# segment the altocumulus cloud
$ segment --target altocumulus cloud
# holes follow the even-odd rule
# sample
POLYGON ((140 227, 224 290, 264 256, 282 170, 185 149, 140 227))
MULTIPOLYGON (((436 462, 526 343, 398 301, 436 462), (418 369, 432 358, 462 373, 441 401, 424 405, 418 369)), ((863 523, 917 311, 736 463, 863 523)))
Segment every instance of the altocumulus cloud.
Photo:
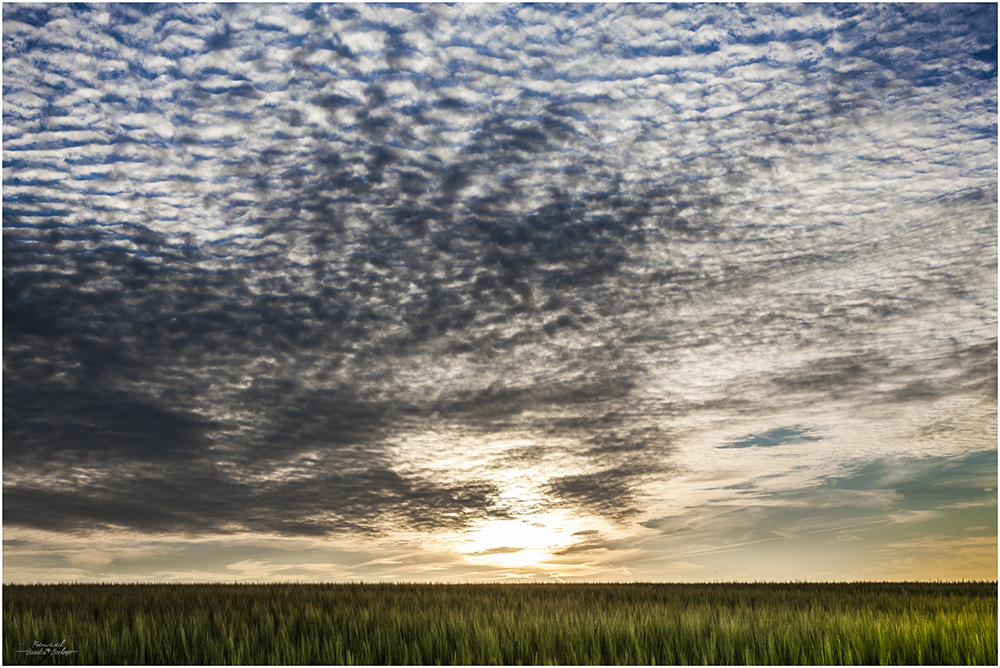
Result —
MULTIPOLYGON (((996 7, 991 5, 687 5, 14 5, 4 10, 3 342, 4 524, 53 531, 125 529, 149 533, 385 534, 402 525, 429 534, 545 511, 588 514, 625 527, 708 462, 744 455, 814 467, 794 495, 866 487, 845 482, 854 465, 862 481, 888 457, 965 456, 995 447, 996 372, 996 7), (914 434, 890 430, 865 462, 808 457, 856 457, 842 416, 901 414, 913 407, 948 406, 915 424, 927 453, 896 444, 914 434), (516 504, 508 492, 515 479, 531 488, 516 504)), ((755 477, 739 493, 785 498, 755 477)), ((737 493, 721 484, 705 487, 705 504, 737 493)))

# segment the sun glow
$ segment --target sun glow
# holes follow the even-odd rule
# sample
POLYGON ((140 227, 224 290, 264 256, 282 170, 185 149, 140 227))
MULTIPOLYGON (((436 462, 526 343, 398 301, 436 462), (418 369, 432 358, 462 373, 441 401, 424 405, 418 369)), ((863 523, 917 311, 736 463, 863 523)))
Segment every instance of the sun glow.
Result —
POLYGON ((474 561, 496 566, 515 568, 538 565, 553 557, 558 552, 578 542, 580 537, 573 535, 572 523, 563 518, 558 518, 546 514, 534 516, 530 519, 491 519, 465 532, 456 542, 456 550, 474 561))
POLYGON ((434 430, 402 440, 393 448, 394 467, 401 475, 423 478, 441 484, 465 485, 473 481, 489 485, 495 491, 481 517, 459 530, 431 536, 414 536, 426 545, 458 554, 467 562, 485 570, 508 569, 522 571, 515 576, 543 573, 557 577, 578 560, 565 555, 566 549, 586 543, 592 547, 596 536, 609 537, 617 534, 617 528, 601 517, 584 513, 558 497, 551 482, 560 478, 567 470, 582 471, 590 462, 571 454, 580 444, 568 438, 533 439, 524 433, 518 438, 483 439, 471 437, 460 430, 451 430, 447 424, 441 424, 434 430))

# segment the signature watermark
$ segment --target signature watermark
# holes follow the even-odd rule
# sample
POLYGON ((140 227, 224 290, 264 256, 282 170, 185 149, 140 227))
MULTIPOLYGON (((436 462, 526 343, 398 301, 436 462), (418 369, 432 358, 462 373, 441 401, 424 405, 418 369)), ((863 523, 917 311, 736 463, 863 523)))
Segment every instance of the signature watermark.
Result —
POLYGON ((46 643, 34 640, 30 649, 24 650, 18 650, 18 653, 23 653, 29 656, 41 657, 62 656, 71 656, 79 651, 67 649, 65 638, 60 643, 46 643))

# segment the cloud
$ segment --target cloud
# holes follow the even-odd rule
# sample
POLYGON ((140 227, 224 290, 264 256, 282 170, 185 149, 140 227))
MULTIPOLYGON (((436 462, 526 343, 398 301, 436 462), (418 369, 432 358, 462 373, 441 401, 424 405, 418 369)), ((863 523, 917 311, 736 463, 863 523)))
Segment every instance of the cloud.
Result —
MULTIPOLYGON (((517 514, 489 457, 544 472, 531 489, 532 508, 558 508, 618 523, 645 521, 652 491, 703 465, 688 455, 700 437, 717 457, 789 455, 784 445, 837 440, 837 420, 815 415, 830 410, 849 417, 877 404, 889 411, 969 399, 996 408, 996 7, 576 6, 565 11, 543 6, 112 5, 105 8, 19 4, 4 13, 4 523, 63 531, 114 527, 150 533, 251 531, 308 536, 391 532, 400 524, 429 533, 455 531, 488 517, 517 514), (437 429, 430 452, 455 452, 454 472, 401 464, 400 446, 437 429), (726 425, 725 434, 707 432, 703 420, 726 425)), ((937 494, 920 467, 908 488, 874 482, 887 460, 878 460, 817 487, 852 494, 937 494)), ((957 423, 981 420, 983 408, 964 408, 960 418, 927 423, 920 443, 956 436, 948 454, 982 450, 983 434, 957 423)), ((729 482, 748 492, 768 487, 750 474, 729 482)), ((783 485, 803 474, 779 470, 783 485)))

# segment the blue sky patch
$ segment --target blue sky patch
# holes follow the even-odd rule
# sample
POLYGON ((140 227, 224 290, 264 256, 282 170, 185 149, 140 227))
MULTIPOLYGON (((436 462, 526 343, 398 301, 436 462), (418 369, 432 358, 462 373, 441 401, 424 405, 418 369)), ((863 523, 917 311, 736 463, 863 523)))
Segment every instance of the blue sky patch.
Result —
POLYGON ((732 442, 726 445, 718 446, 718 449, 727 449, 757 447, 770 447, 782 445, 811 442, 821 440, 820 436, 812 436, 809 429, 797 426, 773 429, 769 431, 751 435, 742 440, 732 442))

